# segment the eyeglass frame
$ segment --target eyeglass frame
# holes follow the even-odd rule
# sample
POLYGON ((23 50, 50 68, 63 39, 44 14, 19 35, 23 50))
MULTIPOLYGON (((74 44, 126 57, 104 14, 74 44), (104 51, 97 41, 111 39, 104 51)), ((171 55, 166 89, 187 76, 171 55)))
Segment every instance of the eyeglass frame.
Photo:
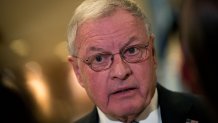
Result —
POLYGON ((145 43, 147 44, 137 44, 128 46, 121 48, 119 52, 117 53, 103 52, 95 54, 97 55, 92 55, 86 58, 83 58, 85 59, 79 57, 75 55, 72 55, 73 57, 78 59, 80 60, 91 68, 93 71, 98 72, 106 70, 110 68, 113 63, 114 57, 114 55, 119 54, 122 60, 123 61, 127 63, 139 63, 145 61, 149 56, 147 52, 148 52, 150 41, 149 41, 147 42, 145 43), (126 59, 124 55, 123 55, 125 51, 129 48, 134 47, 136 48, 136 45, 138 49, 140 49, 141 54, 141 58, 144 52, 142 52, 142 49, 145 49, 146 55, 147 56, 143 59, 137 61, 131 62, 127 60, 126 59), (98 56, 99 54, 108 55, 112 56, 110 57, 111 59, 111 63, 107 65, 108 66, 103 69, 99 70, 94 69, 92 63, 93 60, 89 61, 91 60, 88 59, 92 58, 92 59, 95 57, 93 56, 98 56))

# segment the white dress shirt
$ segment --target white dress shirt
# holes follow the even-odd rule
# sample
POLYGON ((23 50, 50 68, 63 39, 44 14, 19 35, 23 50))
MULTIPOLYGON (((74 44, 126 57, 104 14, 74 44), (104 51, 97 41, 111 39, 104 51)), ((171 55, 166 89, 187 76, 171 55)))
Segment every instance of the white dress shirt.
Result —
MULTIPOLYGON (((138 121, 140 123, 162 123, 160 111, 160 108, 158 104, 158 95, 157 90, 156 88, 155 93, 151 101, 151 102, 145 110, 137 117, 136 121, 138 121)), ((99 116, 99 120, 100 122, 98 123, 123 123, 119 121, 115 121, 110 119, 97 107, 97 109, 99 116)))

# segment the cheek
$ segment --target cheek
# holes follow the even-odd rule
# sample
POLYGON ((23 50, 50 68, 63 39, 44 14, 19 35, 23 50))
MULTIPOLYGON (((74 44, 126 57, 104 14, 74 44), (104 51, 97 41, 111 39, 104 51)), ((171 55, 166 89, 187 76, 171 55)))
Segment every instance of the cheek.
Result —
POLYGON ((133 68, 134 75, 137 80, 139 83, 140 89, 142 94, 147 94, 148 91, 152 91, 153 87, 155 86, 156 80, 156 68, 154 63, 150 61, 148 61, 138 64, 131 68, 133 68))
POLYGON ((143 81, 143 79, 146 80, 151 80, 153 77, 154 79, 154 77, 156 73, 155 74, 156 69, 156 65, 151 61, 147 61, 145 62, 144 62, 137 64, 136 65, 132 67, 134 71, 136 77, 137 75, 137 78, 141 78, 143 81))
POLYGON ((87 75, 86 81, 86 85, 85 90, 86 88, 87 93, 93 102, 97 105, 99 106, 97 107, 105 107, 107 103, 108 99, 108 95, 106 94, 108 94, 107 81, 107 75, 105 74, 100 73, 96 72, 87 71, 85 74, 87 75))

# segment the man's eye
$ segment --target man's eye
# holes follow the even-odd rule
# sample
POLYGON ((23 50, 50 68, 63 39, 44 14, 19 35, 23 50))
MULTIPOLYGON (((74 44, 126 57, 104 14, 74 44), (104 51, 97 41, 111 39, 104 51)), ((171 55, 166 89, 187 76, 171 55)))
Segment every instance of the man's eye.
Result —
POLYGON ((127 49, 126 49, 125 53, 124 51, 125 55, 134 55, 138 53, 139 53, 139 49, 135 47, 131 47, 127 49))
POLYGON ((95 56, 95 57, 94 61, 99 62, 101 62, 103 60, 103 56, 102 55, 99 55, 95 56))
POLYGON ((103 54, 96 54, 98 55, 94 55, 90 57, 88 57, 85 61, 85 63, 90 64, 98 64, 104 61, 105 58, 103 54))
POLYGON ((135 53, 136 49, 137 48, 131 47, 133 48, 129 48, 127 51, 131 54, 135 53))
POLYGON ((98 54, 94 56, 93 56, 92 60, 92 64, 101 64, 105 63, 109 61, 111 57, 111 54, 98 54))

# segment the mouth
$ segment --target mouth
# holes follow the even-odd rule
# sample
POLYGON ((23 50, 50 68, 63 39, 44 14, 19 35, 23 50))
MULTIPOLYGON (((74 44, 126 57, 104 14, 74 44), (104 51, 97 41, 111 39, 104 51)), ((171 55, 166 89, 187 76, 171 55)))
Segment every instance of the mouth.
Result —
POLYGON ((120 94, 124 94, 135 90, 138 88, 132 87, 128 87, 126 88, 122 88, 118 89, 111 94, 113 95, 120 94))

